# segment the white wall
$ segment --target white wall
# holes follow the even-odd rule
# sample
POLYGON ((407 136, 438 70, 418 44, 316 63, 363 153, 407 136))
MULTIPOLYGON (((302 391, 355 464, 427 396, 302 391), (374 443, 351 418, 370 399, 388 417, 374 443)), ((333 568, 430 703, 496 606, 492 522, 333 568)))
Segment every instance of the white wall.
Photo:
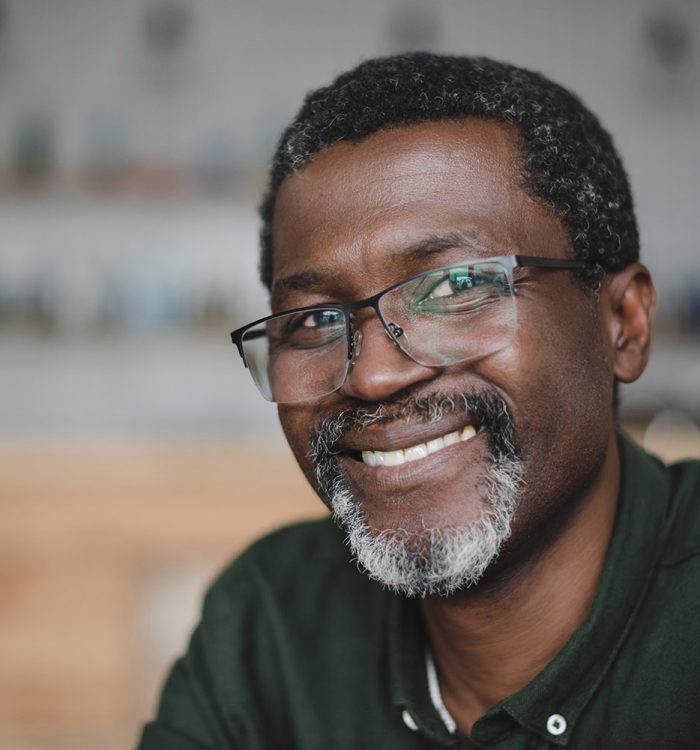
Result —
MULTIPOLYGON (((424 39, 436 51, 492 55, 541 70, 578 92, 611 130, 628 166, 638 206, 644 257, 654 272, 660 293, 660 311, 671 310, 693 280, 699 286, 700 188, 700 4, 694 0, 460 0, 292 0, 178 0, 192 11, 188 40, 168 66, 146 45, 142 18, 152 0, 5 0, 4 33, 0 34, 0 167, 8 160, 19 120, 33 112, 46 112, 55 120, 58 167, 69 171, 89 160, 91 138, 105 123, 122 133, 127 154, 141 160, 160 159, 191 164, 212 139, 228 143, 242 163, 262 166, 280 129, 309 89, 322 84, 363 57, 397 51, 397 15, 417 10, 433 14, 434 32, 424 39), (689 53, 678 70, 664 71, 645 35, 650 18, 660 12, 677 21, 689 44, 689 53)), ((0 278, 14 274, 19 280, 43 264, 66 279, 70 296, 86 295, 65 313, 79 317, 100 274, 114 270, 137 279, 145 270, 202 288, 214 283, 240 297, 251 316, 264 312, 256 279, 257 260, 255 199, 250 195, 233 206, 221 202, 214 206, 117 202, 67 204, 51 198, 1 200, 0 278)), ((11 377, 23 381, 21 365, 11 377)), ((203 411, 216 414, 213 401, 203 411)), ((41 422, 41 409, 35 408, 36 424, 41 422)), ((31 389, 25 403, 31 412, 31 389)), ((16 402, 11 414, 22 411, 16 402)))

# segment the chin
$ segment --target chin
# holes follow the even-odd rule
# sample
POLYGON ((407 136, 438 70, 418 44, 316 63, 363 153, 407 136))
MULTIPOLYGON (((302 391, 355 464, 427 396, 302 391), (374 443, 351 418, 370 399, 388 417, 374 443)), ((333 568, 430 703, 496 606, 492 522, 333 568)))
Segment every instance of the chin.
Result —
POLYGON ((512 524, 518 505, 518 497, 522 482, 522 463, 512 458, 494 462, 485 482, 486 491, 481 510, 475 519, 463 525, 425 524, 425 516, 411 516, 406 519, 421 517, 421 525, 397 522, 390 525, 370 523, 361 503, 346 486, 339 474, 328 498, 335 522, 347 532, 347 542, 356 560, 369 577, 401 595, 411 597, 433 595, 449 596, 461 590, 475 586, 498 557, 505 542, 510 537, 512 524))
POLYGON ((314 486, 330 508, 337 524, 347 532, 347 541, 357 561, 368 575, 391 589, 408 596, 446 595, 477 584, 499 555, 510 534, 523 483, 523 462, 514 443, 514 423, 506 404, 496 393, 431 394, 372 412, 362 409, 348 410, 325 420, 312 435, 308 458, 314 469, 314 486), (382 454, 385 460, 381 465, 364 459, 369 458, 382 454), (402 461, 389 463, 397 451, 402 461), (426 447, 421 455, 413 455, 417 447, 426 447), (436 435, 445 432, 438 445, 436 435))

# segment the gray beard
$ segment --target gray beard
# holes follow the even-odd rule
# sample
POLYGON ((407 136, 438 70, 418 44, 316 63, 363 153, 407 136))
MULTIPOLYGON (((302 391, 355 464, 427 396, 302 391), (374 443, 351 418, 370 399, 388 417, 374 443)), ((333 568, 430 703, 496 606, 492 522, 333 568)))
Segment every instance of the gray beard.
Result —
POLYGON ((336 417, 326 420, 314 437, 311 456, 314 462, 318 487, 330 507, 336 523, 347 532, 347 542, 356 560, 370 577, 398 593, 408 597, 432 595, 448 596, 459 590, 476 585, 496 558, 510 534, 522 482, 523 466, 514 444, 512 419, 505 403, 492 393, 451 396, 432 395, 405 403, 392 411, 386 406, 380 406, 374 411, 360 410, 344 412, 336 417), (395 528, 379 530, 370 527, 361 508, 347 487, 332 446, 347 429, 360 430, 368 425, 400 418, 420 418, 437 423, 446 413, 458 410, 476 414, 484 428, 489 429, 491 465, 484 480, 486 491, 480 516, 466 526, 424 527, 417 531, 395 528))

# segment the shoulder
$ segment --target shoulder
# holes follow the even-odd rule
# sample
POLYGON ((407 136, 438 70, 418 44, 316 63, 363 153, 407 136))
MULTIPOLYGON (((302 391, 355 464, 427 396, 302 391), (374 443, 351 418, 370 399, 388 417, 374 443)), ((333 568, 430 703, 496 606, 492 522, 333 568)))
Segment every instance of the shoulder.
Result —
POLYGON ((623 496, 627 495, 636 515, 648 516, 659 526, 655 546, 655 554, 661 568, 678 565, 693 558, 700 558, 700 460, 689 459, 670 464, 665 463, 655 455, 648 453, 626 436, 621 435, 620 447, 622 460, 623 496))
MULTIPOLYGON (((648 555, 658 555, 658 563, 652 578, 648 598, 642 610, 646 619, 646 627, 655 633, 654 643, 666 643, 664 658, 667 664, 677 661, 676 668, 683 673, 683 664, 688 665, 691 657, 695 668, 700 667, 700 651, 679 646, 694 641, 700 610, 700 501, 700 460, 688 460, 668 465, 652 457, 663 475, 667 488, 660 531, 656 548, 647 550, 648 555)), ((697 678, 692 679, 697 687, 697 678)))
POLYGON ((653 545, 642 550, 642 554, 659 558, 634 616, 634 625, 626 635, 626 658, 622 658, 612 682, 617 691, 609 702, 616 706, 616 717, 621 723, 644 728, 637 741, 627 746, 643 747, 660 746, 658 738, 666 738, 660 743, 665 747, 698 747, 697 695, 700 688, 700 650, 696 645, 700 614, 700 461, 692 460, 666 466, 655 458, 650 458, 665 481, 666 496, 649 498, 663 503, 664 514, 659 518, 659 533, 653 545))
POLYGON ((700 460, 685 460, 666 467, 667 475, 670 486, 668 514, 668 536, 661 562, 663 567, 670 567, 693 561, 700 570, 700 460))
POLYGON ((204 600, 203 623, 225 621, 249 628, 253 620, 261 626, 267 626, 283 617, 285 631, 306 626, 306 618, 316 618, 318 602, 340 601, 351 607, 353 602, 366 600, 380 595, 381 588, 359 571, 345 543, 345 535, 328 519, 295 524, 279 529, 254 542, 224 569, 208 590, 204 600))
POLYGON ((220 574, 209 589, 208 596, 223 597, 243 584, 273 586, 284 586, 303 575, 311 574, 314 579, 321 568, 343 569, 351 564, 350 554, 345 545, 343 533, 328 519, 317 520, 297 523, 277 529, 255 541, 238 555, 220 574))
POLYGON ((253 543, 220 574, 205 596, 201 620, 192 637, 187 653, 175 666, 164 689, 157 723, 149 727, 143 747, 173 747, 180 736, 198 741, 197 747, 307 747, 307 741, 292 742, 290 732, 321 736, 315 724, 327 718, 335 703, 324 712, 318 708, 338 692, 338 673, 349 691, 361 693, 367 665, 379 662, 387 594, 359 572, 344 544, 344 535, 328 520, 296 524, 276 531, 253 543), (311 722, 313 730, 302 730, 311 722))
POLYGON ((239 729, 251 736, 274 734, 270 722, 275 715, 280 738, 294 722, 291 703, 303 717, 317 716, 318 707, 338 692, 338 675, 354 689, 362 691, 368 665, 381 660, 390 594, 359 571, 344 543, 344 535, 328 520, 293 525, 274 532, 251 545, 219 576, 206 595, 200 624, 189 652, 207 662, 207 682, 218 704, 237 714, 239 729))
POLYGON ((270 568, 271 573, 279 572, 278 566, 273 563, 281 556, 292 562, 302 563, 313 560, 340 565, 346 564, 349 558, 349 554, 344 544, 345 534, 328 518, 318 520, 306 521, 282 527, 271 532, 251 544, 239 557, 240 562, 257 565, 264 569, 270 568))

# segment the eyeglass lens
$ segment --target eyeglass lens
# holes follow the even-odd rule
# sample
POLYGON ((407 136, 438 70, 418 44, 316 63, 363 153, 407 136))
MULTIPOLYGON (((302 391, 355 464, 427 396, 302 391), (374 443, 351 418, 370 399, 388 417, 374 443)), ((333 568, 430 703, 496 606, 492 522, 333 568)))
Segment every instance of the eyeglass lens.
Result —
POLYGON ((395 337, 398 344, 414 361, 427 366, 444 366, 484 356, 498 350, 510 342, 515 326, 515 313, 508 271, 498 262, 466 264, 429 272, 390 291, 381 298, 379 305, 383 320, 401 329, 402 335, 395 337))
POLYGON ((249 369, 264 398, 280 403, 302 401, 318 397, 334 391, 342 385, 349 366, 347 336, 348 321, 345 312, 334 309, 284 314, 269 319, 245 332, 242 342, 249 369))
MULTIPOLYGON (((516 315, 509 270, 498 261, 461 264, 428 272, 390 289, 380 297, 378 304, 383 323, 399 347, 416 362, 428 366, 444 366, 482 357, 504 348, 511 342, 516 326, 516 315)), ((242 342, 249 370, 264 397, 275 402, 298 402, 317 398, 337 390, 345 380, 350 364, 348 347, 350 318, 344 311, 334 308, 322 309, 277 315, 245 331, 242 342)))

